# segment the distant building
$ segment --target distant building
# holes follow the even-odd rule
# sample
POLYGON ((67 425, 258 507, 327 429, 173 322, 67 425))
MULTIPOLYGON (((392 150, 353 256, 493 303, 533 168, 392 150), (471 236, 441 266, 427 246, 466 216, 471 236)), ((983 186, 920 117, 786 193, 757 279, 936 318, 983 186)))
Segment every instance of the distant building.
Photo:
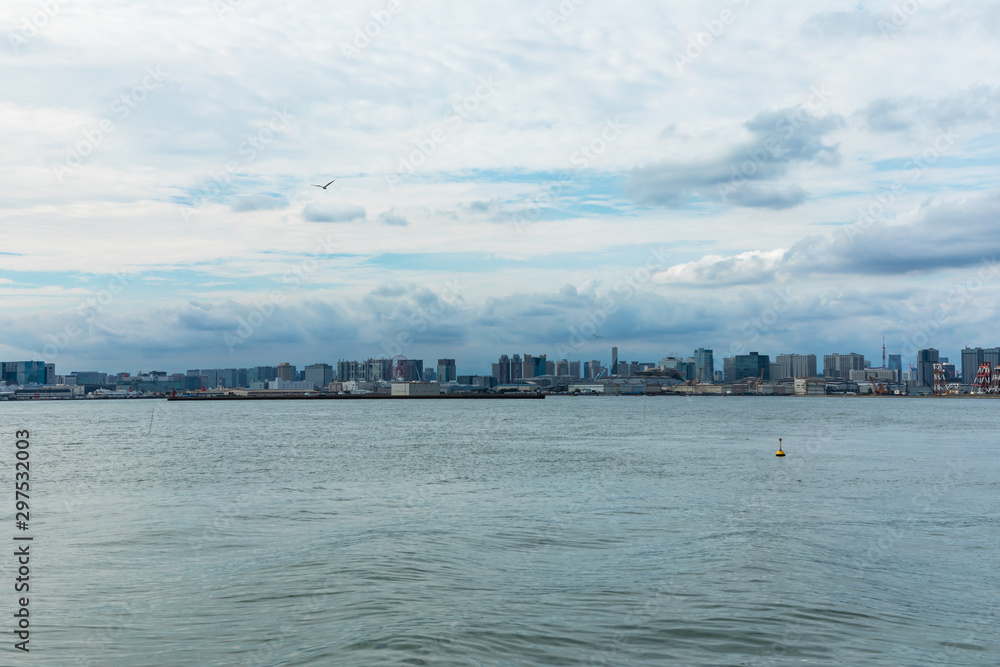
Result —
POLYGON ((581 361, 569 361, 569 370, 568 374, 574 378, 581 378, 581 361))
POLYGON ((696 380, 700 374, 701 382, 708 383, 714 382, 714 375, 715 371, 714 364, 714 355, 712 349, 697 348, 694 352, 693 358, 695 367, 694 372, 696 380))
POLYGON ((870 377, 880 381, 897 382, 900 380, 899 372, 894 369, 869 368, 860 370, 851 370, 850 375, 848 379, 854 382, 868 382, 870 377))
POLYGON ((250 382, 265 382, 277 379, 277 369, 273 366, 260 366, 249 369, 248 378, 250 382))
POLYGON ((393 383, 391 387, 391 395, 396 396, 429 396, 441 394, 441 388, 439 383, 435 382, 408 382, 404 383, 393 383))
POLYGON ((931 348, 917 351, 917 357, 916 372, 917 370, 916 385, 919 387, 934 387, 934 364, 940 363, 939 350, 931 348))
POLYGON ((520 355, 515 354, 511 359, 511 382, 516 382, 523 378, 523 371, 522 360, 520 355))
POLYGON ((558 376, 568 376, 570 373, 569 369, 570 365, 569 361, 565 358, 554 363, 554 374, 558 376))
POLYGON ((887 367, 892 370, 896 370, 898 373, 898 377, 902 376, 903 369, 902 362, 902 356, 898 354, 894 355, 890 354, 888 357, 887 367))
POLYGON ((278 364, 277 371, 277 380, 294 381, 296 374, 297 376, 296 367, 286 362, 278 364))
POLYGON ((731 383, 736 381, 735 357, 728 357, 723 359, 723 371, 724 377, 723 381, 726 383, 731 383))
POLYGON ((866 366, 864 355, 855 353, 845 354, 835 354, 824 355, 823 372, 824 378, 836 378, 849 380, 849 374, 851 370, 863 370, 866 366))
POLYGON ((556 375, 556 362, 550 361, 546 361, 545 370, 544 374, 549 375, 556 375))
POLYGON ((438 382, 442 384, 457 381, 457 368, 455 359, 446 359, 438 359, 437 370, 438 382))
POLYGON ((609 372, 610 375, 614 376, 619 374, 618 361, 618 349, 616 346, 612 348, 612 355, 611 366, 609 372))
POLYGON ((505 354, 500 357, 498 364, 494 364, 494 371, 493 376, 497 378, 498 382, 502 384, 506 384, 510 383, 512 378, 511 373, 511 362, 509 356, 505 354))
MULTIPOLYGON (((780 374, 778 377, 804 378, 817 376, 817 358, 815 354, 802 355, 796 354, 781 354, 776 357, 775 363, 781 366, 780 374)), ((771 379, 776 379, 773 375, 771 379)))
POLYGON ((334 370, 331 365, 324 363, 318 363, 305 366, 305 382, 312 383, 314 387, 318 388, 327 386, 333 381, 334 375, 334 370))
MULTIPOLYGON (((48 384, 46 363, 42 361, 20 361, 16 362, 0 362, 0 373, 4 384, 16 384, 21 386, 32 385, 43 385, 48 384)), ((54 365, 52 371, 52 382, 55 381, 54 365)))
POLYGON ((748 355, 735 355, 734 368, 735 376, 734 381, 749 378, 761 378, 765 381, 769 380, 770 360, 769 355, 760 355, 756 352, 750 352, 748 355))

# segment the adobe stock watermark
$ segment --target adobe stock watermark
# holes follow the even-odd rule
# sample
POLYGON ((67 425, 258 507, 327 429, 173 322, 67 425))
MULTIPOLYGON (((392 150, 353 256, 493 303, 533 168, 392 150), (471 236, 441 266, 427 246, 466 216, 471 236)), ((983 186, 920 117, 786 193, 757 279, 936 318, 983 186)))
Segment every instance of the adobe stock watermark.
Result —
MULTIPOLYGON (((570 164, 580 169, 585 169, 593 165, 630 126, 620 120, 620 116, 613 119, 606 119, 603 128, 589 140, 580 145, 569 157, 570 164)), ((544 206, 550 205, 556 201, 561 191, 568 188, 573 179, 573 171, 568 169, 559 173, 557 180, 544 186, 530 197, 527 202, 514 217, 514 227, 516 232, 521 232, 525 226, 540 219, 544 206)))
POLYGON ((1000 267, 995 256, 991 258, 983 258, 980 266, 973 277, 964 282, 956 284, 949 290, 945 302, 939 305, 932 316, 919 322, 917 330, 909 336, 902 336, 900 352, 907 356, 915 356, 920 349, 924 349, 946 324, 964 308, 976 302, 976 295, 990 282, 1000 275, 1000 267))
POLYGON ((275 312, 277 308, 285 299, 287 293, 299 289, 319 268, 319 258, 332 253, 338 247, 330 235, 316 242, 311 256, 304 259, 286 272, 280 280, 285 287, 271 291, 266 298, 253 304, 253 309, 244 317, 237 316, 237 324, 233 331, 223 333, 222 338, 230 354, 234 353, 237 346, 247 341, 275 312))
POLYGON ((574 15, 579 7, 585 4, 588 0, 561 0, 555 9, 548 9, 544 11, 543 16, 544 22, 548 27, 550 31, 555 32, 557 26, 565 22, 574 15))
POLYGON ((908 183, 900 179, 873 192, 875 200, 866 207, 859 207, 857 220, 851 225, 841 228, 852 244, 865 232, 877 222, 885 218, 890 207, 896 203, 897 199, 908 191, 909 185, 918 182, 929 169, 950 149, 954 146, 961 137, 953 131, 941 131, 930 146, 917 157, 906 162, 904 166, 908 183))
POLYGON ((66 176, 83 165, 87 158, 92 155, 117 128, 116 122, 123 122, 155 91, 161 87, 168 74, 158 66, 148 66, 141 81, 113 102, 110 109, 116 120, 108 117, 102 118, 95 127, 85 130, 81 139, 66 148, 64 159, 53 163, 52 170, 60 184, 66 176))
POLYGON ((117 295, 121 293, 131 282, 132 278, 120 270, 111 277, 104 288, 99 291, 96 295, 86 299, 78 305, 74 314, 82 321, 75 321, 67 323, 60 332, 50 333, 45 338, 49 341, 42 347, 41 352, 36 351, 32 354, 48 363, 53 363, 61 352, 65 351, 74 340, 83 336, 99 315, 105 311, 114 301, 117 295))
POLYGON ((777 324, 781 315, 788 312, 799 300, 787 290, 776 290, 773 295, 773 301, 770 306, 764 307, 759 314, 749 319, 740 329, 739 334, 741 338, 733 341, 730 345, 729 351, 731 355, 739 355, 746 354, 750 345, 754 345, 777 324))
POLYGON ((496 92, 498 84, 491 75, 479 77, 476 88, 460 102, 455 104, 442 117, 440 122, 427 134, 420 138, 414 139, 415 149, 406 154, 400 156, 396 173, 386 175, 385 180, 391 191, 395 191, 395 187, 403 182, 404 178, 412 175, 438 152, 439 148, 449 140, 453 134, 479 110, 482 104, 489 100, 496 92))
POLYGON ((201 187, 193 193, 192 202, 188 205, 179 205, 179 211, 185 223, 201 212, 198 207, 223 195, 231 188, 233 176, 240 172, 257 159, 261 153, 295 122, 295 117, 284 108, 280 111, 274 111, 270 119, 261 125, 255 133, 248 134, 236 149, 238 159, 229 160, 222 169, 211 174, 201 187))
POLYGON ((881 19, 876 23, 883 38, 890 38, 901 30, 922 7, 922 0, 904 0, 904 2, 893 5, 891 14, 889 20, 881 19))
POLYGON ((225 19, 226 15, 232 13, 243 4, 243 0, 213 0, 212 5, 217 17, 220 21, 225 19))
POLYGON ((408 322, 411 328, 399 333, 390 339, 383 339, 380 344, 382 351, 389 357, 394 357, 401 354, 403 350, 414 342, 413 332, 422 333, 426 330, 443 315, 447 307, 455 307, 464 300, 461 293, 461 288, 456 279, 449 279, 444 282, 445 287, 430 306, 426 310, 419 308, 408 316, 408 322))
MULTIPOLYGON (((720 11, 715 18, 705 20, 701 23, 705 29, 689 37, 687 44, 681 53, 674 53, 673 61, 678 71, 683 72, 685 66, 694 62, 725 33, 726 29, 736 21, 738 14, 735 10, 727 8, 720 11)), ((735 5, 738 10, 744 11, 750 7, 751 0, 731 0, 731 4, 735 5)))
POLYGON ((726 202, 730 196, 756 177, 767 164, 774 160, 785 147, 784 142, 793 137, 797 130, 813 118, 812 114, 827 105, 833 95, 824 84, 812 87, 805 101, 781 117, 773 126, 781 137, 769 137, 758 146, 746 149, 747 157, 738 167, 734 167, 730 180, 726 183, 717 183, 717 192, 722 202, 726 202))
POLYGON ((613 286, 613 293, 603 297, 598 295, 599 303, 585 314, 582 321, 568 328, 570 334, 567 340, 558 342, 556 348, 559 357, 566 359, 580 350, 586 342, 593 340, 596 333, 621 306, 651 282, 656 271, 667 268, 669 255, 665 247, 650 248, 648 257, 645 263, 622 275, 613 286))
POLYGON ((64 5, 68 4, 69 0, 40 0, 37 4, 38 10, 23 19, 20 27, 8 33, 9 42, 13 51, 18 54, 21 48, 26 45, 32 40, 60 13, 64 5))
POLYGON ((351 43, 343 42, 339 45, 342 53, 349 61, 355 59, 389 27, 395 18, 403 12, 404 8, 402 0, 389 0, 384 9, 379 9, 371 12, 372 19, 366 22, 361 26, 355 28, 351 43))

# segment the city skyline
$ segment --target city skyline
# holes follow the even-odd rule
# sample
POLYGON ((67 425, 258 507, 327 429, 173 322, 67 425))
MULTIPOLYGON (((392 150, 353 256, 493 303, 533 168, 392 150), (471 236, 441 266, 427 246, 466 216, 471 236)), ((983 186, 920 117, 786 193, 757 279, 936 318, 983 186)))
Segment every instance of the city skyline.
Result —
POLYGON ((819 8, 786 1, 763 6, 744 0, 671 4, 514 2, 472 8, 430 1, 411 6, 398 0, 365 6, 184 1, 132 13, 107 0, 83 5, 18 1, 4 4, 5 124, 0 163, 6 186, 0 194, 0 359, 37 359, 66 368, 248 366, 261 359, 365 358, 400 354, 432 363, 444 353, 486 373, 500 350, 547 350, 551 358, 593 359, 609 344, 646 361, 696 344, 714 347, 717 359, 746 351, 843 350, 878 358, 883 334, 889 351, 914 364, 916 349, 986 347, 1000 317, 999 190, 1000 9, 991 5, 832 1, 819 8))

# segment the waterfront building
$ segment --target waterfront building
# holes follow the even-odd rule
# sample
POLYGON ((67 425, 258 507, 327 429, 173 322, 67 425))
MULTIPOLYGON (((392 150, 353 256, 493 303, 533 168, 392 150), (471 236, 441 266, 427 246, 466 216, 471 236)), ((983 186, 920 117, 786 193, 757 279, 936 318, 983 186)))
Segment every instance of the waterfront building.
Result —
POLYGON ((743 355, 736 355, 734 359, 734 382, 747 378, 753 379, 758 378, 763 374, 763 380, 769 380, 770 360, 769 355, 761 355, 756 352, 749 352, 749 354, 743 355))
POLYGON ((568 375, 574 378, 581 378, 581 361, 570 361, 568 375))
POLYGON ((693 359, 695 367, 694 374, 696 380, 700 372, 701 382, 706 383, 710 383, 714 382, 715 367, 714 366, 714 354, 712 349, 699 348, 694 351, 693 359))
POLYGON ((305 382, 311 383, 317 388, 328 386, 333 380, 334 376, 334 368, 330 365, 323 362, 305 366, 305 382))
POLYGON ((878 381, 899 382, 900 378, 899 373, 894 369, 867 368, 860 370, 851 370, 848 379, 854 382, 868 382, 870 377, 878 381))
POLYGON ((723 382, 727 383, 731 383, 736 381, 735 361, 735 357, 728 357, 723 359, 723 382))
POLYGON ((612 357, 611 366, 609 371, 609 375, 614 376, 619 374, 618 361, 618 349, 616 346, 612 348, 612 357))
MULTIPOLYGON (((49 382, 46 376, 48 366, 42 361, 18 361, 14 362, 0 362, 0 380, 6 384, 14 384, 22 386, 31 385, 45 385, 49 382)), ((53 365, 51 369, 53 383, 55 380, 55 370, 53 365)))
POLYGON ((934 364, 940 363, 940 359, 939 350, 932 348, 917 351, 917 356, 916 373, 917 371, 916 384, 919 387, 934 387, 934 364))
POLYGON ((295 366, 293 366, 287 362, 283 362, 278 365, 277 370, 277 379, 287 381, 294 381, 297 374, 295 366))
POLYGON ((437 366, 437 370, 438 382, 442 384, 457 381, 457 371, 456 360, 444 358, 445 359, 438 359, 437 366))
POLYGON ((899 376, 901 377, 903 372, 902 359, 902 355, 898 354, 890 354, 888 357, 887 368, 897 371, 899 376))
POLYGON ((511 359, 511 382, 517 382, 523 378, 523 369, 521 355, 515 354, 511 359))
POLYGON ((863 370, 866 366, 864 355, 855 353, 845 354, 834 353, 824 356, 823 371, 824 378, 837 378, 847 380, 849 379, 849 374, 851 370, 863 370))
MULTIPOLYGON (((798 354, 781 354, 776 357, 775 363, 781 366, 780 374, 778 377, 804 378, 817 376, 817 358, 815 354, 802 355, 798 354)), ((772 375, 772 380, 776 377, 772 375)))
POLYGON ((546 361, 545 370, 544 374, 549 375, 556 375, 556 362, 550 361, 546 361))
POLYGON ((566 359, 562 359, 554 363, 554 374, 557 376, 566 376, 570 375, 570 362, 566 359))

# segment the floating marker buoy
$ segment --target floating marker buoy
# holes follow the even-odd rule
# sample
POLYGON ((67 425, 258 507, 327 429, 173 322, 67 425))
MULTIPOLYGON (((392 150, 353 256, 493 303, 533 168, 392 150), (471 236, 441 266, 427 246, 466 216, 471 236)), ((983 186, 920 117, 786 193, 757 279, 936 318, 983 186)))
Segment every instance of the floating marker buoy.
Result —
POLYGON ((781 447, 782 440, 783 439, 779 438, 779 448, 776 454, 776 456, 780 457, 784 457, 786 455, 785 454, 782 450, 782 445, 781 447))

